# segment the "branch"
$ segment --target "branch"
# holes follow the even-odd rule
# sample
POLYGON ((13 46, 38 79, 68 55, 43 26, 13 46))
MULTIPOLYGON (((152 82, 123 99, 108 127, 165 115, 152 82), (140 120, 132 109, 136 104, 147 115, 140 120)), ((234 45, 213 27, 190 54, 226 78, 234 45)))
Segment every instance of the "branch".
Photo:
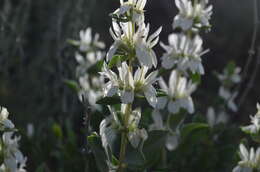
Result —
MULTIPOLYGON (((248 54, 249 52, 249 55, 246 64, 244 68, 244 70, 242 74, 242 78, 241 82, 236 89, 238 92, 241 88, 242 83, 246 80, 249 68, 255 54, 255 46, 258 33, 259 20, 258 13, 257 0, 253 0, 253 5, 254 11, 253 9, 254 17, 254 28, 251 43, 251 44, 248 54)), ((245 89, 245 90, 242 94, 241 98, 238 103, 238 108, 243 104, 246 97, 252 86, 253 85, 248 84, 248 85, 245 89)), ((256 62, 255 71, 253 71, 253 75, 255 73, 257 72, 258 68, 257 63, 256 62)), ((249 82, 249 83, 254 82, 255 79, 252 74, 252 76, 249 82)))
POLYGON ((244 102, 249 92, 252 88, 254 85, 255 80, 258 72, 259 71, 260 61, 260 45, 257 49, 257 54, 258 52, 257 59, 254 70, 247 86, 244 91, 238 104, 238 107, 240 107, 244 102))

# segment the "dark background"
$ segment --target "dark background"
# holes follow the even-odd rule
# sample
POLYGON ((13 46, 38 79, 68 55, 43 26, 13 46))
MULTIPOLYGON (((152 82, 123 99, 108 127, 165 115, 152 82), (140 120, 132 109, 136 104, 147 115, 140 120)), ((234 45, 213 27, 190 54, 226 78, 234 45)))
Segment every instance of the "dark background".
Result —
MULTIPOLYGON (((23 129, 29 123, 33 123, 36 127, 41 124, 47 123, 50 118, 62 123, 66 117, 75 120, 76 132, 83 124, 83 108, 74 92, 67 88, 63 82, 64 79, 75 79, 74 69, 75 71, 74 51, 76 50, 67 43, 67 39, 78 39, 78 35, 79 31, 88 27, 92 27, 94 32, 100 33, 102 39, 106 44, 108 49, 113 41, 108 32, 111 22, 111 18, 107 15, 119 6, 119 0, 0 0, 0 105, 7 107, 11 114, 10 118, 13 120, 17 127, 23 129)), ((253 0, 209 0, 214 7, 214 11, 211 22, 212 26, 211 32, 203 35, 205 48, 212 50, 202 58, 207 73, 202 77, 202 83, 197 93, 194 98, 198 103, 198 108, 204 113, 207 106, 211 104, 218 91, 219 84, 213 75, 213 71, 221 71, 228 62, 232 60, 243 68, 247 60, 254 26, 253 19, 253 0)), ((167 42, 168 34, 172 33, 171 25, 173 17, 178 13, 173 0, 148 0, 146 8, 146 22, 150 23, 153 31, 160 26, 164 26, 160 37, 162 42, 167 42)), ((247 115, 255 113, 255 105, 259 98, 260 88, 259 77, 257 76, 256 81, 253 87, 250 91, 243 106, 239 109, 238 113, 232 114, 234 122, 246 123, 249 119, 247 115)), ((245 88, 254 66, 254 62, 249 70, 248 77, 243 84, 241 91, 245 88)), ((159 58, 162 53, 162 49, 157 45, 156 50, 159 58)), ((256 46, 260 46, 258 39, 256 46)))

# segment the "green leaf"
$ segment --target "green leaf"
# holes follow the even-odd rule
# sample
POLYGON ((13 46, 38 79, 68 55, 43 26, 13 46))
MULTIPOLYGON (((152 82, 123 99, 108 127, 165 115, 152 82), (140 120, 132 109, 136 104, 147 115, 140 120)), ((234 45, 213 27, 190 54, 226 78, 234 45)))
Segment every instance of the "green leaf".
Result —
POLYGON ((52 130, 54 134, 58 139, 62 139, 63 135, 62 129, 60 125, 56 123, 55 122, 52 126, 52 130))
POLYGON ((191 135, 198 131, 204 130, 205 132, 205 130, 209 131, 209 127, 210 128, 208 124, 202 123, 191 123, 186 125, 182 128, 181 133, 181 137, 183 140, 184 141, 190 137, 191 137, 191 135))
POLYGON ((159 130, 155 130, 148 133, 148 138, 145 142, 143 148, 143 152, 145 156, 146 160, 146 164, 144 168, 150 167, 152 166, 160 160, 161 156, 162 148, 163 150, 165 148, 165 144, 167 136, 167 131, 159 130))
POLYGON ((99 72, 100 72, 103 66, 104 60, 101 60, 99 61, 94 65, 89 68, 87 72, 90 74, 92 74, 97 75, 98 73, 99 72))
POLYGON ((257 134, 251 134, 251 136, 252 138, 255 142, 260 143, 260 134, 259 133, 257 134))
POLYGON ((193 83, 197 83, 200 84, 201 82, 201 75, 198 73, 192 73, 191 75, 191 79, 193 83))
POLYGON ((66 79, 62 81, 66 84, 64 85, 66 85, 71 89, 74 91, 78 92, 79 90, 80 92, 80 88, 77 82, 73 80, 70 80, 66 79))
POLYGON ((160 70, 159 68, 158 76, 162 76, 162 75, 170 73, 172 70, 171 69, 167 69, 161 68, 160 70))
POLYGON ((121 104, 121 101, 119 96, 115 96, 111 97, 106 97, 99 99, 96 103, 96 104, 105 105, 110 105, 121 104))
POLYGON ((72 45, 75 46, 79 46, 80 45, 79 41, 74 40, 70 39, 68 39, 67 42, 72 45))
POLYGON ((115 66, 119 63, 121 63, 121 61, 123 61, 127 60, 126 56, 119 55, 115 55, 115 57, 114 55, 110 61, 109 60, 108 66, 109 68, 113 68, 115 66))
POLYGON ((231 75, 234 73, 236 66, 236 65, 234 61, 230 61, 227 65, 228 74, 231 75))
POLYGON ((45 165, 46 167, 45 163, 42 163, 41 165, 37 167, 36 172, 45 172, 46 170, 46 169, 45 165))
POLYGON ((163 91, 164 90, 159 89, 156 90, 157 93, 157 97, 164 97, 168 95, 163 91))
POLYGON ((108 171, 108 167, 106 162, 107 160, 105 152, 102 146, 101 139, 96 133, 93 133, 93 134, 87 137, 88 143, 90 145, 91 149, 93 152, 96 162, 98 168, 100 172, 106 172, 108 171))
POLYGON ((145 161, 143 154, 137 149, 135 149, 130 145, 132 144, 128 144, 126 152, 126 161, 125 159, 127 166, 128 169, 136 171, 140 170, 143 165, 144 165, 145 161))

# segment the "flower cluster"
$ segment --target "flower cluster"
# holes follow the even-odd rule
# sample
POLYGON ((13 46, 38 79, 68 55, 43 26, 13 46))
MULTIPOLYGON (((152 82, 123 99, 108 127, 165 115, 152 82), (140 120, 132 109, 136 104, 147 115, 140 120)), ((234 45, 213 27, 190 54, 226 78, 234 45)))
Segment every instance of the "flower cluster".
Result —
POLYGON ((9 113, 6 108, 2 107, 0 107, 0 123, 1 127, 0 128, 1 132, 3 132, 1 139, 0 150, 2 156, 3 154, 3 163, 0 167, 0 171, 3 172, 26 172, 25 167, 27 158, 23 156, 23 155, 19 149, 19 147, 18 143, 20 139, 20 137, 15 136, 14 131, 15 133, 15 127, 13 123, 8 119, 9 113))
POLYGON ((108 68, 106 64, 104 64, 101 74, 102 75, 109 79, 109 82, 107 82, 104 88, 104 92, 106 96, 110 97, 118 93, 121 98, 122 103, 126 104, 131 103, 133 103, 135 93, 143 93, 150 104, 151 106, 155 107, 155 106, 157 102, 156 95, 156 91, 152 84, 156 81, 157 71, 150 73, 147 77, 146 74, 148 70, 148 67, 144 66, 141 67, 136 70, 134 76, 133 75, 129 67, 126 62, 122 62, 122 66, 118 66, 119 78, 116 73, 109 69, 108 68))
POLYGON ((168 41, 170 45, 164 45, 162 42, 161 45, 165 50, 167 52, 163 55, 162 60, 162 66, 167 69, 172 69, 175 65, 179 71, 185 72, 189 70, 193 73, 205 74, 204 73, 204 69, 201 63, 201 56, 205 54, 208 50, 203 51, 202 44, 202 40, 200 36, 196 35, 196 36, 192 38, 187 35, 183 34, 178 34, 172 33, 174 34, 169 35, 168 41))
POLYGON ((139 129, 139 123, 141 119, 141 109, 137 107, 134 111, 132 108, 135 104, 135 100, 139 97, 145 97, 146 101, 154 108, 158 105, 157 92, 154 85, 157 80, 158 71, 152 69, 157 67, 158 64, 156 55, 153 49, 159 41, 159 35, 162 30, 162 28, 157 29, 154 33, 150 35, 150 24, 145 24, 144 9, 147 0, 131 0, 125 1, 121 0, 120 3, 121 6, 111 14, 112 18, 112 26, 109 30, 114 42, 110 47, 106 55, 106 60, 103 65, 100 75, 105 78, 105 84, 103 87, 104 97, 120 97, 121 105, 121 110, 118 114, 114 107, 109 106, 111 115, 102 121, 100 125, 100 133, 104 149, 109 149, 108 143, 114 138, 112 133, 120 131, 122 141, 120 151, 119 163, 115 168, 123 169, 122 160, 124 153, 127 139, 133 148, 139 148, 147 138, 147 131, 143 128, 139 129))
POLYGON ((100 106, 96 104, 96 102, 101 96, 102 98, 102 87, 104 84, 104 78, 96 75, 91 74, 89 70, 104 58, 104 54, 101 50, 105 48, 105 44, 101 41, 99 39, 99 34, 95 34, 93 38, 92 33, 92 32, 91 28, 87 28, 85 31, 81 30, 79 35, 81 40, 77 41, 72 41, 73 44, 78 47, 78 51, 75 54, 75 58, 78 64, 76 70, 76 76, 78 79, 79 86, 78 95, 79 99, 83 102, 88 103, 92 110, 100 110, 100 106))
POLYGON ((176 0, 176 5, 180 12, 179 13, 174 19, 173 27, 176 28, 180 27, 182 29, 185 31, 192 30, 196 31, 201 28, 204 27, 209 28, 210 26, 209 21, 211 17, 212 13, 212 5, 208 6, 208 0, 196 0, 193 2, 189 0, 176 0))
MULTIPOLYGON (((178 113, 181 108, 186 109, 190 113, 194 113, 194 107, 193 102, 191 97, 191 93, 196 89, 196 85, 190 81, 188 83, 188 78, 191 75, 201 75, 205 73, 202 63, 201 56, 208 52, 208 50, 203 50, 202 46, 203 42, 201 38, 198 34, 199 33, 194 31, 195 26, 199 32, 202 26, 208 26, 209 22, 208 21, 212 12, 212 6, 207 7, 208 2, 203 0, 198 2, 198 1, 193 2, 189 0, 176 0, 175 3, 179 10, 179 14, 175 17, 173 25, 173 30, 177 27, 181 28, 181 33, 173 33, 169 35, 168 39, 169 45, 161 44, 162 48, 166 51, 161 58, 162 62, 162 67, 168 70, 173 69, 169 81, 169 88, 165 83, 162 78, 160 84, 161 88, 166 92, 169 98, 168 108, 169 112, 174 113, 178 113)), ((168 101, 163 100, 164 103, 168 101)))
MULTIPOLYGON (((242 144, 240 144, 240 146, 239 155, 241 159, 238 163, 238 164, 233 170, 233 172, 241 172, 246 171, 251 172, 254 170, 260 170, 260 148, 259 146, 255 152, 255 149, 251 147, 249 152, 246 147, 242 144)), ((246 126, 241 128, 244 132, 251 135, 254 141, 255 141, 259 142, 259 138, 260 122, 260 106, 258 102, 257 104, 257 114, 256 112, 255 116, 250 116, 251 120, 251 125, 246 126)))

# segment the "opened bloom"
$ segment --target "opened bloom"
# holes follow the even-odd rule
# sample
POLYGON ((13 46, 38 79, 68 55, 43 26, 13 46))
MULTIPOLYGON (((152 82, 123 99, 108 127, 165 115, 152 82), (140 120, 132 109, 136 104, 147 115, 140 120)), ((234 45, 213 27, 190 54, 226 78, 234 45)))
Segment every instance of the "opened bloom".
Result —
POLYGON ((186 109, 189 113, 193 113, 194 111, 194 105, 191 97, 191 93, 196 89, 196 85, 194 84, 190 81, 188 82, 186 78, 181 76, 180 73, 175 70, 173 70, 170 77, 169 82, 169 86, 167 86, 165 82, 162 78, 159 80, 159 84, 161 88, 168 96, 168 101, 167 98, 166 97, 162 97, 158 103, 162 105, 159 106, 162 108, 168 103, 168 111, 172 113, 177 113, 179 112, 181 108, 186 109))
POLYGON ((260 169, 260 148, 258 148, 255 152, 254 148, 251 148, 250 151, 242 144, 240 144, 240 150, 239 154, 241 159, 238 163, 238 167, 237 165, 233 170, 233 172, 252 172, 254 168, 255 169, 260 169))
POLYGON ((189 30, 193 28, 210 27, 209 21, 211 17, 212 13, 212 5, 208 6, 208 0, 203 0, 195 1, 194 3, 190 0, 175 0, 175 3, 178 9, 179 9, 179 13, 174 19, 173 27, 175 28, 179 27, 185 31, 189 30))
POLYGON ((184 71, 189 70, 193 73, 205 74, 204 73, 204 69, 202 65, 201 58, 201 56, 205 54, 208 51, 203 51, 202 44, 203 43, 201 38, 197 35, 192 39, 187 36, 183 34, 171 34, 168 39, 169 43, 169 45, 164 45, 162 42, 161 45, 165 50, 167 52, 163 54, 162 59, 162 66, 167 69, 171 69, 174 65, 177 65, 178 70, 184 71))
POLYGON ((243 131, 251 134, 258 134, 260 129, 260 106, 258 102, 257 105, 257 112, 254 116, 250 116, 251 120, 251 125, 250 125, 243 127, 242 128, 243 131))
POLYGON ((150 104, 151 106, 155 106, 157 102, 156 95, 156 91, 154 87, 152 85, 156 80, 157 72, 153 72, 151 73, 146 77, 145 77, 148 70, 148 67, 144 66, 142 68, 138 68, 135 73, 134 77, 133 78, 132 72, 128 65, 124 62, 123 61, 122 66, 118 67, 119 74, 119 78, 116 73, 109 69, 108 68, 106 64, 104 64, 101 74, 102 75, 109 79, 109 81, 105 84, 104 91, 105 95, 109 97, 110 97, 118 93, 121 98, 122 103, 126 104, 131 103, 133 102, 135 93, 143 93, 150 104))
POLYGON ((110 28, 110 33, 114 40, 115 41, 110 48, 107 54, 107 61, 111 60, 112 58, 115 54, 119 54, 123 52, 132 55, 127 58, 133 58, 137 57, 138 60, 141 65, 144 65, 150 68, 153 66, 156 67, 157 65, 157 59, 155 53, 152 48, 158 43, 159 39, 159 35, 162 29, 161 27, 150 36, 148 38, 149 28, 149 23, 146 27, 144 23, 138 27, 138 28, 136 32, 134 32, 133 22, 122 23, 118 24, 117 22, 113 21, 113 29, 110 28))
POLYGON ((99 41, 99 36, 100 38, 99 34, 95 34, 94 38, 92 38, 92 32, 91 28, 87 28, 84 32, 84 30, 80 31, 80 41, 76 41, 76 44, 80 45, 79 46, 80 51, 85 52, 92 51, 96 49, 101 49, 105 48, 105 44, 103 42, 99 41))
POLYGON ((137 24, 142 22, 144 19, 144 8, 146 4, 147 0, 131 0, 123 1, 125 0, 120 0, 120 4, 121 4, 120 8, 114 11, 113 14, 120 16, 123 16, 125 18, 130 18, 133 22, 137 23, 137 24))

